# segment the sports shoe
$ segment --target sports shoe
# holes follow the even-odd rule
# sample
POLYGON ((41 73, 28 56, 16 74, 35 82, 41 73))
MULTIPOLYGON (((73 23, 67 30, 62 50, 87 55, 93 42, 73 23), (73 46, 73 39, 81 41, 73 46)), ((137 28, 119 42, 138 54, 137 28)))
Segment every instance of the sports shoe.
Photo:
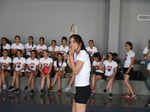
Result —
POLYGON ((20 89, 18 88, 13 91, 15 94, 20 94, 20 89))
POLYGON ((71 90, 71 86, 67 86, 64 90, 65 92, 69 92, 71 90))
POLYGON ((128 93, 122 96, 122 98, 125 98, 123 99, 128 98, 131 96, 128 94, 128 93))
POLYGON ((8 92, 11 92, 15 90, 16 89, 12 86, 11 85, 8 89, 8 92))
POLYGON ((24 91, 27 91, 28 90, 28 86, 25 86, 24 91))
POLYGON ((136 95, 134 94, 135 95, 130 95, 129 99, 132 100, 132 99, 136 99, 136 95))

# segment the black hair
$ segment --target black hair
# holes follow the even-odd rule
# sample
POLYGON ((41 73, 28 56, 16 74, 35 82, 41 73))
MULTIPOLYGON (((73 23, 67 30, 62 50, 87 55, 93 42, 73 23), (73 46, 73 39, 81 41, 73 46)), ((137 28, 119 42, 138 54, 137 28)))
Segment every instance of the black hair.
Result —
POLYGON ((77 34, 74 34, 70 36, 70 40, 71 38, 75 38, 73 39, 79 44, 81 44, 81 50, 85 50, 86 52, 86 49, 83 41, 81 36, 77 34))
MULTIPOLYGON (((11 43, 6 37, 2 37, 1 40, 5 39, 6 43, 11 45, 11 43)), ((1 52, 3 52, 4 48, 3 50, 3 45, 1 41, 1 52)))
POLYGON ((55 42, 56 44, 56 40, 52 40, 51 42, 55 42))
POLYGON ((34 38, 33 36, 31 36, 27 37, 32 39, 32 48, 34 45, 34 40, 33 42, 34 38))
MULTIPOLYGON (((57 56, 62 56, 62 66, 64 62, 63 54, 62 53, 58 53, 57 56)), ((60 65, 59 67, 58 57, 56 61, 57 63, 57 67, 60 68, 62 67, 60 65)))
POLYGON ((111 54, 112 55, 112 59, 113 61, 113 53, 112 52, 108 52, 107 55, 107 60, 109 58, 109 54, 111 54))
POLYGON ((21 39, 21 38, 18 34, 17 36, 16 34, 15 39, 18 38, 19 38, 20 41, 21 39))
POLYGON ((40 37, 39 40, 43 39, 41 40, 44 41, 45 41, 45 38, 44 37, 40 37))
POLYGON ((17 52, 20 52, 22 55, 22 50, 18 49, 17 52))
POLYGON ((94 52, 93 57, 100 59, 98 60, 101 60, 101 56, 99 52, 95 53, 94 52))
POLYGON ((61 39, 61 43, 64 39, 65 40, 67 41, 67 37, 63 36, 61 39))
POLYGON ((133 49, 133 45, 132 42, 128 41, 125 43, 130 46, 131 50, 133 49))
POLYGON ((90 41, 88 42, 92 41, 94 44, 94 40, 88 40, 90 41))

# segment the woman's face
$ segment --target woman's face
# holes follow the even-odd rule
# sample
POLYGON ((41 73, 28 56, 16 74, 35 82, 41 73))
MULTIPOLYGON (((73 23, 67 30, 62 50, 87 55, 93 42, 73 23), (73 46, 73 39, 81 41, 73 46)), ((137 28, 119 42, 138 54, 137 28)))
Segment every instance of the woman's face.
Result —
POLYGON ((125 44, 125 49, 128 51, 131 49, 129 45, 127 44, 125 44))
POLYGON ((58 55, 58 59, 60 62, 63 58, 61 55, 58 55))
POLYGON ((33 40, 30 36, 28 39, 29 44, 30 43, 34 42, 33 41, 33 40))
POLYGON ((20 51, 17 51, 17 57, 21 57, 21 55, 22 55, 20 51))
POLYGON ((6 51, 4 51, 3 54, 4 57, 8 56, 8 52, 6 51))
POLYGON ((52 46, 55 46, 56 44, 53 40, 51 43, 52 46))
POLYGON ((35 58, 35 52, 31 52, 31 57, 34 58, 35 58))
POLYGON ((110 59, 114 58, 112 56, 112 54, 108 54, 108 58, 110 59))
POLYGON ((75 40, 74 38, 70 38, 70 43, 69 41, 70 45, 69 44, 70 48, 71 49, 77 51, 80 46, 75 40))
POLYGON ((6 44, 6 38, 5 40, 3 37, 2 42, 3 45, 6 44))
POLYGON ((45 44, 44 43, 43 39, 41 39, 39 40, 40 44, 41 45, 45 44))
POLYGON ((20 43, 20 38, 18 37, 16 37, 16 43, 20 43))
POLYGON ((64 38, 62 41, 62 45, 66 45, 67 43, 67 42, 64 38))
POLYGON ((43 54, 44 57, 47 57, 48 56, 48 52, 46 51, 44 51, 43 54))
POLYGON ((91 47, 95 46, 94 45, 93 41, 89 41, 89 46, 91 47))

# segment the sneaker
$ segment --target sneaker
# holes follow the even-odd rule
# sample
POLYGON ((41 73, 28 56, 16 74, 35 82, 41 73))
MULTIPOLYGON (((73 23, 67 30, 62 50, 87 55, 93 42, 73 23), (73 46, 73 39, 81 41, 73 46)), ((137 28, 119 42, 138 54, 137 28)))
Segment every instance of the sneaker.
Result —
POLYGON ((28 90, 28 86, 25 86, 24 91, 27 91, 28 90))
POLYGON ((108 92, 106 91, 108 90, 104 89, 104 93, 108 92))
POLYGON ((123 99, 128 98, 131 96, 128 94, 128 93, 122 96, 122 98, 125 98, 123 99))
POLYGON ((20 89, 18 88, 13 91, 15 94, 20 94, 20 89))
POLYGON ((111 92, 108 96, 108 99, 111 100, 112 100, 112 94, 111 92))
POLYGON ((11 92, 15 90, 16 89, 12 86, 11 85, 8 89, 9 92, 11 92))
POLYGON ((130 95, 129 99, 132 100, 132 99, 136 99, 136 95, 134 94, 135 95, 130 95))
POLYGON ((69 92, 71 90, 71 86, 67 86, 64 90, 65 92, 69 92))
POLYGON ((5 84, 3 84, 3 90, 6 90, 7 89, 7 85, 5 84))
POLYGON ((42 88, 40 91, 41 96, 42 95, 44 94, 44 90, 42 88))
POLYGON ((30 92, 31 97, 34 93, 34 92, 33 88, 30 92))

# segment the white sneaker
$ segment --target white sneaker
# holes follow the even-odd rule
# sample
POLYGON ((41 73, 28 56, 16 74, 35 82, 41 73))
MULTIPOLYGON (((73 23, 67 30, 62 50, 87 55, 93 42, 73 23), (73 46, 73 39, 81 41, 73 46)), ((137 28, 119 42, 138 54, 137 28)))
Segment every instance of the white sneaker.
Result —
POLYGON ((69 92, 71 90, 71 86, 67 86, 64 90, 65 92, 69 92))
POLYGON ((5 84, 3 84, 3 90, 6 90, 7 89, 7 85, 5 84))

